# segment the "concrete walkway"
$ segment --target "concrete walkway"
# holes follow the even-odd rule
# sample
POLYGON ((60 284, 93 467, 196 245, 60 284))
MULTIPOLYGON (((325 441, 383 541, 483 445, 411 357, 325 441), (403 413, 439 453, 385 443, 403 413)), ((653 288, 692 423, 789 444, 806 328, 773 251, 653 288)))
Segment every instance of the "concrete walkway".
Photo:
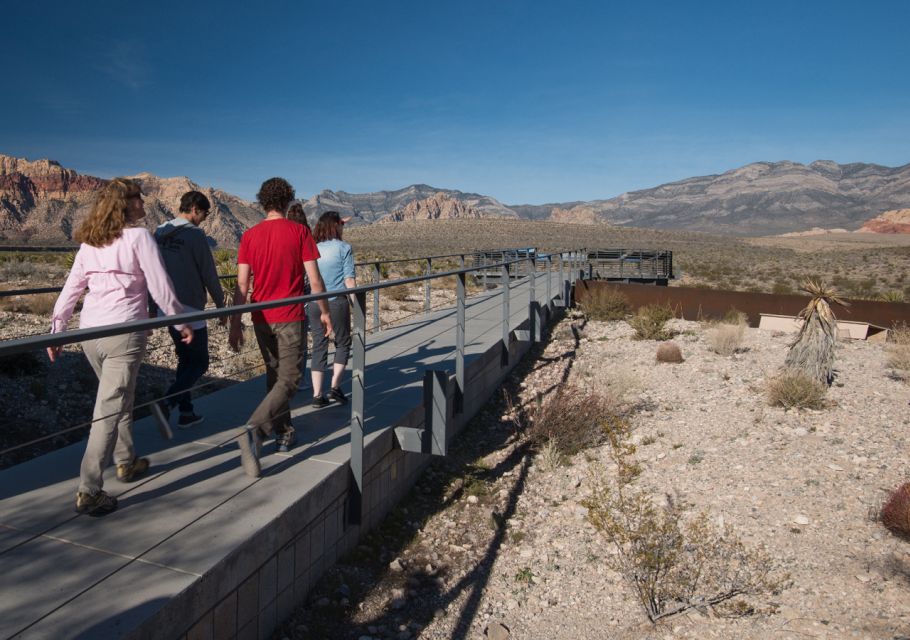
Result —
MULTIPOLYGON (((300 441, 289 454, 277 454, 271 441, 263 448, 263 477, 253 480, 242 473, 234 433, 264 394, 264 380, 259 377, 198 399, 195 405, 206 421, 186 431, 175 430, 175 440, 163 441, 151 419, 139 420, 134 427, 137 450, 151 459, 151 474, 138 483, 122 484, 109 468, 104 488, 119 499, 119 510, 101 519, 77 515, 72 510, 84 441, 0 472, 0 638, 227 637, 266 637, 326 566, 325 554, 316 554, 317 535, 308 533, 308 557, 324 558, 316 565, 297 567, 274 561, 276 593, 270 593, 272 582, 261 577, 272 566, 266 562, 258 570, 256 623, 245 624, 242 586, 232 602, 224 595, 227 582, 242 584, 249 571, 236 551, 248 543, 255 550, 282 536, 268 528, 286 517, 314 518, 312 513, 297 516, 304 498, 324 492, 350 461, 349 408, 335 405, 317 411, 309 407, 310 390, 299 392, 291 415, 300 441), (180 593, 193 601, 208 598, 220 603, 195 626, 197 602, 190 602, 178 614, 163 608, 180 593), (309 576, 303 587, 278 592, 287 581, 283 571, 292 579, 309 576), (155 632, 142 625, 155 616, 155 632)), ((430 367, 454 372, 454 309, 445 309, 367 337, 365 448, 421 406, 423 370, 430 367)), ((468 298, 466 332, 466 364, 488 352, 502 339, 500 290, 468 298)), ((512 284, 510 324, 512 330, 527 319, 529 295, 526 279, 512 284)), ((535 284, 539 302, 545 303, 546 283, 542 273, 535 284)), ((553 274, 552 295, 559 293, 558 274, 553 274)), ((327 508, 316 499, 308 509, 327 508)), ((327 531, 318 540, 330 540, 327 531)))

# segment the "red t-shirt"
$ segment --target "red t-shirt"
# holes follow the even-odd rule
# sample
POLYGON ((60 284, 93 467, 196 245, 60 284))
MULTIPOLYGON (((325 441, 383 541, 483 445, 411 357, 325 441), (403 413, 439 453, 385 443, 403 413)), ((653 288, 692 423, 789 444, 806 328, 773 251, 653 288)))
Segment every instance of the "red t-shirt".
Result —
MULTIPOLYGON (((249 264, 253 282, 252 302, 262 302, 304 295, 304 262, 318 259, 320 255, 309 229, 298 223, 283 218, 262 221, 243 233, 238 252, 237 264, 249 264)), ((302 321, 305 317, 303 304, 294 304, 252 313, 252 321, 257 324, 302 321)))

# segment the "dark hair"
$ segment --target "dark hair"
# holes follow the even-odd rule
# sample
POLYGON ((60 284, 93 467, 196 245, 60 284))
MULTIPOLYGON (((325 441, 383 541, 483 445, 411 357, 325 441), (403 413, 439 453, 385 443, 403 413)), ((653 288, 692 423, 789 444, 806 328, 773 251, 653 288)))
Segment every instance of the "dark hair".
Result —
POLYGON ((278 177, 274 177, 263 182, 257 196, 257 200, 266 212, 273 211, 286 212, 289 204, 295 198, 295 192, 293 188, 285 179, 278 177))
POLYGON ((287 219, 301 224, 308 229, 310 229, 304 208, 300 202, 295 200, 289 205, 287 213, 287 219))
POLYGON ((195 208, 200 211, 206 212, 210 210, 211 204, 209 200, 205 195, 198 191, 193 190, 185 193, 181 198, 179 209, 179 213, 190 213, 195 208))
POLYGON ((322 242, 328 240, 341 239, 343 223, 341 219, 340 214, 336 211, 327 211, 320 216, 316 224, 313 234, 316 242, 322 242))

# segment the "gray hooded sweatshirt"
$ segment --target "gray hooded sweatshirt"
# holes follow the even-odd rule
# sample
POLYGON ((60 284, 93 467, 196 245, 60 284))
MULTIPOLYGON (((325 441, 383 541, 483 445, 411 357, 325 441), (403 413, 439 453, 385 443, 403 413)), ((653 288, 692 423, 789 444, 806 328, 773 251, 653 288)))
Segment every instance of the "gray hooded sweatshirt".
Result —
POLYGON ((173 283, 178 300, 184 305, 199 310, 205 309, 208 293, 218 308, 224 307, 224 294, 218 278, 214 260, 204 232, 186 219, 179 216, 157 227, 155 235, 166 269, 173 283))

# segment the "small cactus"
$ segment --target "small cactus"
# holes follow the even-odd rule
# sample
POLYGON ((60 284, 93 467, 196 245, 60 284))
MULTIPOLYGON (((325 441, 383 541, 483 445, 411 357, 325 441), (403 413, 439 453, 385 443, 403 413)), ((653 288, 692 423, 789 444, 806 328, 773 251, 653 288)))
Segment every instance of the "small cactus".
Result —
POLYGON ((662 343, 658 347, 656 353, 656 358, 657 362, 670 363, 682 363, 684 360, 679 345, 671 341, 662 343))
POLYGON ((896 489, 890 496, 881 509, 880 515, 882 523, 891 531, 897 534, 905 536, 910 536, 910 482, 907 482, 896 489))

